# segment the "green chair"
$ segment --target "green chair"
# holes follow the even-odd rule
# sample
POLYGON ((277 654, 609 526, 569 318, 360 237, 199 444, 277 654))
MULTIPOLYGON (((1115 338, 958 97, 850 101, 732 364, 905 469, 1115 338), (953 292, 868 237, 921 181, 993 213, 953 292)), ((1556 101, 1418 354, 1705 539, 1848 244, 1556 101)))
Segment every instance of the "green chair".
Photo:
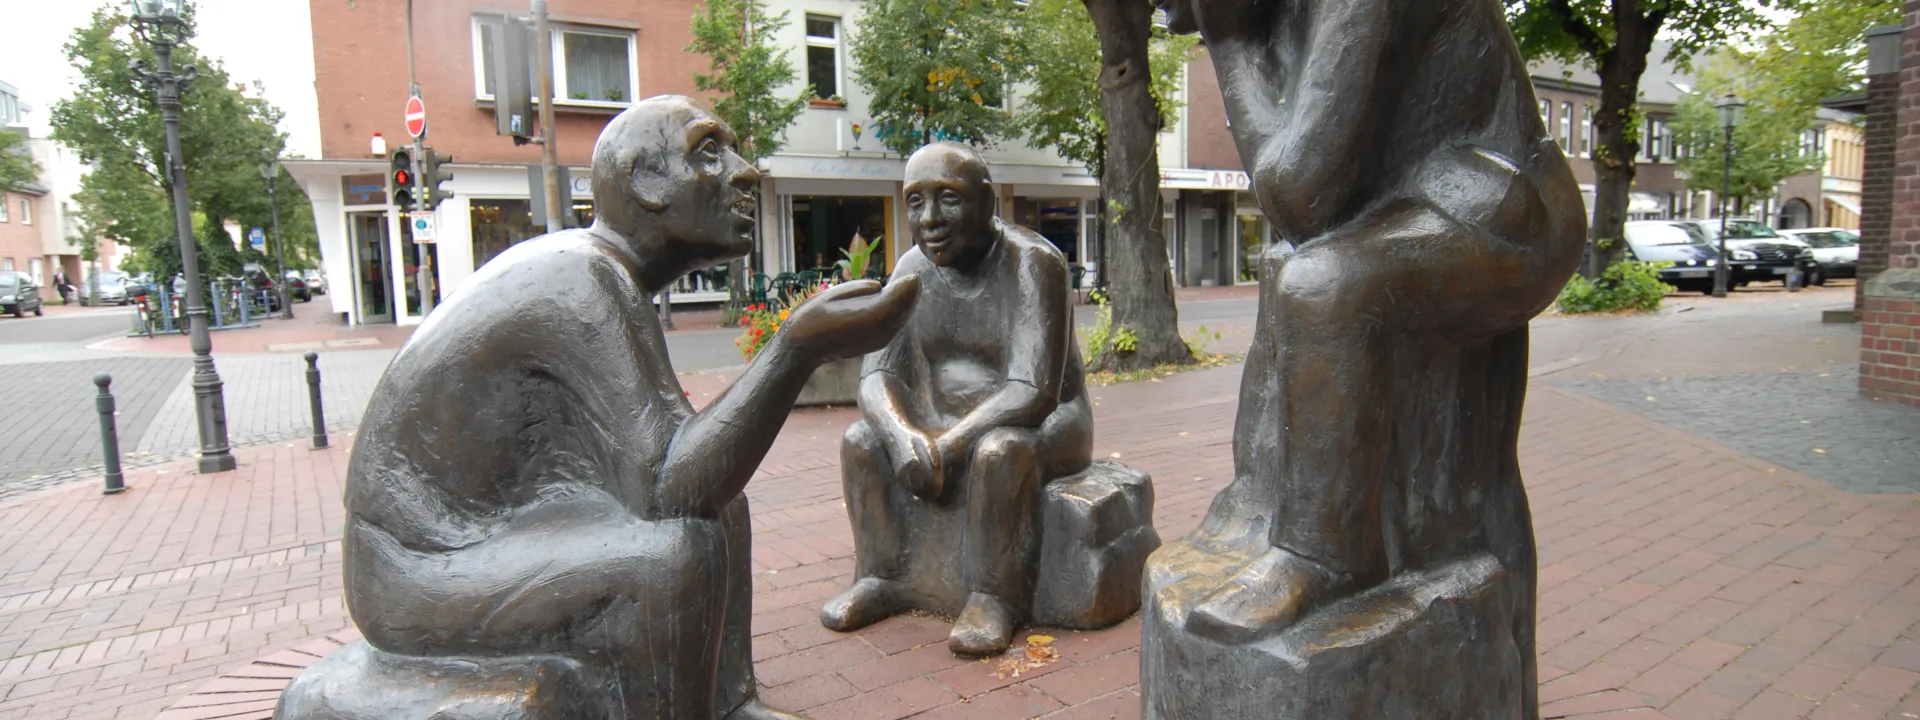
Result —
POLYGON ((752 273, 750 277, 750 283, 748 291, 748 302, 756 304, 768 304, 769 280, 767 275, 760 273, 752 273))
POLYGON ((794 273, 782 272, 775 276, 772 282, 772 287, 775 297, 782 303, 789 302, 796 289, 797 277, 794 273))

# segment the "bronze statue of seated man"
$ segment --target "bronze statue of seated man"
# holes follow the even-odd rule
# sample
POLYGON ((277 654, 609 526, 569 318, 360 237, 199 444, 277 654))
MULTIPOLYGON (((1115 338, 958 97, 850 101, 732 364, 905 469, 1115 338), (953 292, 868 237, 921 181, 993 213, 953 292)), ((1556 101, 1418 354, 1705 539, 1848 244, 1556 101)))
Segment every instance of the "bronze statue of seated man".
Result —
POLYGON ((353 645, 311 667, 283 696, 279 718, 606 718, 610 720, 788 717, 756 701, 750 650, 751 584, 749 515, 743 488, 774 440, 807 376, 821 363, 878 349, 902 327, 917 297, 917 281, 901 277, 884 289, 870 281, 835 286, 799 308, 728 391, 696 413, 677 382, 650 297, 686 272, 740 256, 752 247, 755 169, 735 153, 735 137, 721 119, 684 97, 659 97, 639 102, 610 121, 594 148, 592 164, 597 217, 591 227, 554 233, 517 245, 490 262, 432 314, 397 355, 374 392, 347 474, 344 566, 346 601, 368 645, 353 645))
MULTIPOLYGON (((1003 651, 1035 606, 1049 483, 1080 473, 1116 474, 1103 464, 1090 470, 1092 419, 1081 360, 1074 341, 1068 267, 1064 257, 1046 238, 995 217, 996 197, 986 161, 970 147, 943 143, 922 147, 907 162, 904 192, 914 246, 900 258, 894 276, 920 276, 923 288, 915 314, 890 345, 867 358, 859 391, 863 419, 846 432, 842 447, 844 493, 856 540, 856 584, 824 605, 823 625, 846 632, 912 607, 957 616, 949 644, 956 654, 981 655, 1003 651)), ((1142 475, 1103 486, 1102 501, 1132 492, 1129 517, 1150 536, 1150 487, 1142 475)), ((1132 543, 1119 565, 1131 563, 1133 583, 1157 536, 1143 550, 1138 526, 1115 529, 1132 543)), ((1138 606, 1137 586, 1120 599, 1117 621, 1138 606)))

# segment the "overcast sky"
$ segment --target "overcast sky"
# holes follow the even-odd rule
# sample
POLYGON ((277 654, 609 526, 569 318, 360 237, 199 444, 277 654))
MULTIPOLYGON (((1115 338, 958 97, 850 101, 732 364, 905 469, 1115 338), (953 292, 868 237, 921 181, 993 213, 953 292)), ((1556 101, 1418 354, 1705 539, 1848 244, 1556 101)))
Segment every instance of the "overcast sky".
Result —
MULTIPOLYGON (((308 0, 197 0, 199 27, 195 43, 204 55, 219 59, 234 81, 247 84, 250 93, 263 84, 267 99, 286 113, 280 128, 289 135, 288 154, 319 157, 319 135, 308 0)), ((0 80, 19 88, 23 101, 35 108, 28 119, 34 136, 42 136, 48 131, 48 117, 55 102, 70 95, 79 78, 61 49, 72 35, 107 0, 0 0, 0 15, 8 19, 5 42, 0 42, 0 80)))

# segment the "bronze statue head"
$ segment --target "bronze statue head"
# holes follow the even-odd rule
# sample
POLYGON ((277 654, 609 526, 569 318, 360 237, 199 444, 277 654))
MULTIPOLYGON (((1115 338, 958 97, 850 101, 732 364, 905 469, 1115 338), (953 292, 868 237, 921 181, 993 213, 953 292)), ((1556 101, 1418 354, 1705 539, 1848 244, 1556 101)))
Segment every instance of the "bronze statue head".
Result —
POLYGON ((995 193, 986 160, 970 146, 942 142, 928 145, 915 152, 908 160, 905 172, 905 191, 910 231, 914 242, 934 264, 944 267, 970 268, 982 258, 998 238, 993 226, 996 209, 995 193))
POLYGON ((644 259, 661 263, 670 277, 744 255, 752 249, 755 215, 752 191, 761 179, 758 171, 737 154, 735 135, 719 117, 685 96, 659 96, 640 101, 608 122, 593 151, 592 184, 597 214, 596 223, 624 237, 644 259))

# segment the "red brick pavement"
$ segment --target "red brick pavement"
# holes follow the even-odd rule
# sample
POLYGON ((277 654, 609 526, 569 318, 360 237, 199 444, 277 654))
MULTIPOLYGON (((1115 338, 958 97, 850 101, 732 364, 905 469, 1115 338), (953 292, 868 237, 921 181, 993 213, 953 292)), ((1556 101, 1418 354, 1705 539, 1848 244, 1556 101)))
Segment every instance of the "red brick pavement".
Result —
MULTIPOLYGON (((1906 633, 1920 615, 1919 497, 1852 495, 1569 392, 1536 385, 1523 431, 1522 454, 1540 538, 1542 697, 1547 717, 1704 718, 1919 717, 1920 646, 1906 633)), ((240 450, 241 470, 213 477, 184 476, 180 465, 138 471, 126 496, 104 497, 83 486, 0 503, 0 707, 0 718, 139 718, 180 702, 203 706, 170 717, 214 716, 194 690, 258 686, 212 679, 224 673, 284 673, 285 661, 248 662, 312 643, 349 625, 338 597, 339 484, 346 454, 285 444, 240 450)), ((847 636, 819 628, 816 608, 851 579, 851 539, 839 496, 836 442, 854 410, 797 412, 753 484, 756 658, 768 700, 822 718, 967 717, 1137 718, 1138 619, 1099 633, 1057 633, 1063 661, 1016 676, 997 677, 993 663, 956 659, 945 650, 946 624, 935 619, 903 616, 847 636)), ((1230 367, 1096 390, 1100 456, 1116 455, 1156 476, 1156 526, 1169 538, 1191 530, 1230 472, 1230 433, 1239 369, 1230 367)))

